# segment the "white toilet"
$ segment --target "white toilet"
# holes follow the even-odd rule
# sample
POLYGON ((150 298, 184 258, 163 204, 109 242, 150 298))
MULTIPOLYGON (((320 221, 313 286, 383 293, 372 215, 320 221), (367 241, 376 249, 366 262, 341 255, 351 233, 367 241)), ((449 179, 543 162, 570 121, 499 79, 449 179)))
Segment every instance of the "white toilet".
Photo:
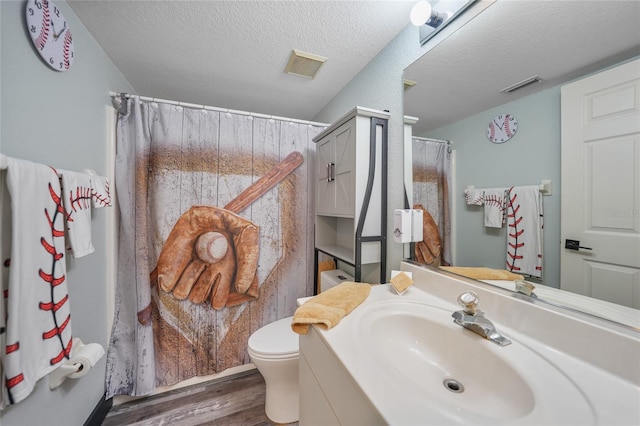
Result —
MULTIPOLYGON (((299 354, 298 335, 291 330, 292 317, 287 317, 268 324, 259 329, 251 335, 248 341, 248 353, 252 361, 265 380, 266 388, 266 394, 265 411, 268 418, 275 423, 291 423, 299 421, 299 379, 298 370, 299 354)), ((347 280, 354 281, 351 277, 340 270, 322 272, 321 288, 325 290, 347 280)))
POLYGON ((248 353, 252 361, 265 380, 266 390, 265 412, 268 418, 275 423, 290 423, 298 421, 299 415, 299 396, 298 363, 299 352, 298 335, 291 330, 292 317, 287 317, 265 325, 250 336, 248 343, 248 353))

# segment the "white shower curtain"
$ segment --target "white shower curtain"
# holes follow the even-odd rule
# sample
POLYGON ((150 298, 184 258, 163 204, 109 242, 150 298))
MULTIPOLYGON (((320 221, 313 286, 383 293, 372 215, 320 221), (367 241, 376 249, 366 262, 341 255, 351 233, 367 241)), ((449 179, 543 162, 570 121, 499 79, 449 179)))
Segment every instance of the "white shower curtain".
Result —
POLYGON ((151 144, 151 134, 148 126, 150 106, 136 99, 127 101, 128 113, 118 117, 116 136, 117 140, 115 185, 120 215, 116 293, 114 321, 107 357, 106 386, 107 398, 117 395, 146 395, 155 389, 155 370, 153 337, 152 328, 138 322, 137 313, 151 303, 151 288, 149 284, 148 233, 147 182, 148 174, 142 171, 148 170, 149 153, 151 144))
POLYGON ((159 386, 169 385, 196 376, 205 376, 249 362, 246 346, 251 333, 266 323, 291 315, 295 309, 297 298, 312 294, 313 228, 313 200, 308 191, 312 170, 307 159, 316 148, 311 139, 324 128, 313 124, 201 109, 185 108, 168 103, 145 102, 135 97, 127 101, 127 113, 119 116, 117 128, 116 187, 121 216, 116 303, 113 330, 107 358, 107 395, 146 395, 159 386), (205 234, 224 243, 220 253, 212 241, 209 245, 200 243, 205 234), (275 185, 265 185, 266 177, 274 177, 275 185))
POLYGON ((450 144, 446 141, 436 140, 417 137, 412 137, 413 190, 413 206, 422 205, 430 214, 437 226, 442 246, 440 259, 440 263, 444 265, 452 263, 451 251, 450 222, 451 154, 450 144))

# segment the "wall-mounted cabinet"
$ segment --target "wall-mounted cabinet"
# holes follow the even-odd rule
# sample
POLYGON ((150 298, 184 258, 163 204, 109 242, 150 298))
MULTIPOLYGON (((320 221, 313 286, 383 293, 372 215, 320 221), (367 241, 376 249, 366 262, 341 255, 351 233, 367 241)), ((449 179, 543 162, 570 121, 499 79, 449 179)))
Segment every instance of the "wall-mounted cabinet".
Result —
POLYGON ((361 107, 356 107, 350 111, 314 138, 317 159, 315 232, 316 268, 319 251, 353 266, 355 280, 360 282, 362 265, 380 263, 380 283, 386 280, 386 242, 387 130, 389 113, 361 107))
POLYGON ((356 157, 355 142, 356 128, 354 120, 350 120, 318 141, 316 147, 317 163, 316 214, 322 214, 354 217, 355 211, 355 185, 356 157))

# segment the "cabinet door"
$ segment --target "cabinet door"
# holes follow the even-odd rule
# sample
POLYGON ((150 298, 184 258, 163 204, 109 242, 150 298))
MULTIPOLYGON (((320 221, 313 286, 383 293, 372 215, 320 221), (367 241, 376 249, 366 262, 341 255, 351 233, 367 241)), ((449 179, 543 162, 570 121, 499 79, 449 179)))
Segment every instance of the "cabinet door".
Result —
POLYGON ((352 120, 335 130, 335 178, 334 185, 335 197, 334 212, 341 215, 354 216, 355 210, 355 120, 352 120))
POLYGON ((316 210, 317 214, 333 214, 335 205, 335 183, 328 180, 330 164, 335 164, 335 151, 334 137, 333 133, 328 135, 317 143, 316 148, 317 163, 316 210))
POLYGON ((317 163, 316 210, 317 214, 346 216, 353 217, 355 212, 355 120, 351 120, 338 128, 317 143, 316 148, 317 163))

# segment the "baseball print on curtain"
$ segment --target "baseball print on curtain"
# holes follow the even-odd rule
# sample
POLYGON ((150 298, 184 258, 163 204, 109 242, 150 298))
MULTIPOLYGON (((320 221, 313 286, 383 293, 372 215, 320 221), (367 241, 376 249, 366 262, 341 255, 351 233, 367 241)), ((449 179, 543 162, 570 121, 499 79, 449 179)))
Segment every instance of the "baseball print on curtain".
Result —
POLYGON ((146 395, 159 386, 167 386, 189 378, 217 373, 231 367, 248 363, 247 342, 251 333, 267 323, 293 314, 297 298, 311 294, 309 270, 313 260, 313 204, 307 186, 312 183, 309 156, 314 147, 312 138, 324 128, 307 124, 158 103, 146 103, 135 97, 128 100, 128 113, 119 117, 117 130, 116 187, 121 213, 118 276, 114 325, 107 360, 107 395, 146 395))

